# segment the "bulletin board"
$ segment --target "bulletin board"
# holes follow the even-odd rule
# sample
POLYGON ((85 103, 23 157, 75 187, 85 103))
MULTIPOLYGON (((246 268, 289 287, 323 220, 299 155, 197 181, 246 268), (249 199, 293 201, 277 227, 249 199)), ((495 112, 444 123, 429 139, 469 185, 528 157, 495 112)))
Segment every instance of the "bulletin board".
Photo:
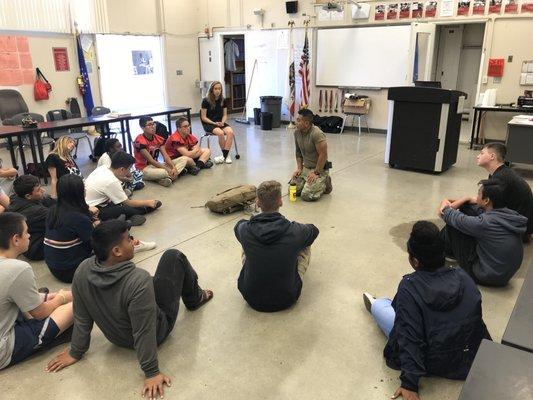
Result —
POLYGON ((21 36, 6 36, 0 35, 0 86, 18 86, 26 84, 30 85, 34 83, 35 79, 35 75, 27 37, 21 36))
POLYGON ((520 80, 520 85, 533 85, 533 60, 526 60, 528 61, 523 61, 522 66, 520 80))

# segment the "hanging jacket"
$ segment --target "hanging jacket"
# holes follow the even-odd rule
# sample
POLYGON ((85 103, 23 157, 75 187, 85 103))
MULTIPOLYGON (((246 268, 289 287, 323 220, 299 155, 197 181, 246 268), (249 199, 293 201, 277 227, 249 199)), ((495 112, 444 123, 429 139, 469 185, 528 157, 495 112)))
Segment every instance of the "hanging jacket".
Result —
POLYGON ((401 370, 401 387, 417 392, 420 376, 433 375, 453 379, 466 379, 482 338, 491 339, 482 318, 481 295, 474 281, 460 268, 443 267, 435 271, 416 271, 403 277, 392 305, 396 313, 394 324, 384 351, 384 356, 389 367, 401 370))
POLYGON ((237 223, 234 229, 236 237, 242 245, 245 256, 245 261, 238 280, 238 289, 250 306, 258 311, 272 312, 286 309, 295 303, 301 294, 302 282, 297 269, 298 255, 305 248, 311 245, 319 234, 318 228, 311 224, 303 224, 289 221, 282 214, 277 213, 262 213, 253 217, 249 220, 242 220, 237 223))

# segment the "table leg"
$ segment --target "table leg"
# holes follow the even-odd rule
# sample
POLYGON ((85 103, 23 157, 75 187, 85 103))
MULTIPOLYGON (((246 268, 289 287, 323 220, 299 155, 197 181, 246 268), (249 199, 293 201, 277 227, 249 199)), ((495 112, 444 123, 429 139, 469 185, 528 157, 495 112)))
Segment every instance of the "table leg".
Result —
POLYGON ((480 111, 477 121, 477 122, 476 132, 475 141, 476 146, 479 142, 479 136, 481 124, 481 120, 482 120, 484 113, 483 111, 480 111))
POLYGON ((476 109, 474 109, 473 120, 471 132, 470 144, 469 149, 471 149, 473 148, 473 144, 475 133, 477 118, 478 114, 478 110, 476 109))
POLYGON ((126 119, 126 124, 127 140, 128 138, 127 143, 128 153, 132 154, 132 147, 131 142, 132 144, 132 139, 130 129, 129 119, 126 119))
MULTIPOLYGON (((37 149, 39 154, 40 162, 43 163, 44 163, 44 154, 42 144, 41 137, 40 133, 37 133, 35 137, 36 139, 37 145, 37 149)), ((43 179, 44 179, 44 183, 47 184, 48 182, 48 180, 46 176, 44 176, 43 179)))
MULTIPOLYGON (((10 136, 7 137, 11 160, 13 168, 14 168, 18 170, 18 167, 15 152, 14 147, 13 140, 14 139, 10 136)), ((20 136, 19 139, 20 141, 20 136)))
POLYGON ((18 140, 18 144, 21 160, 23 170, 24 174, 27 174, 27 165, 25 156, 24 151, 24 146, 22 138, 24 136, 19 136, 18 140))
MULTIPOLYGON (((35 149, 35 145, 34 134, 33 132, 28 135, 29 138, 31 151, 33 163, 36 165, 37 165, 39 161, 38 162, 37 154, 35 149)), ((36 133, 39 134, 40 136, 40 133, 36 133)))
POLYGON ((190 125, 191 123, 191 115, 190 110, 187 110, 187 118, 189 122, 190 125))
POLYGON ((126 136, 125 129, 124 120, 120 120, 120 125, 122 140, 123 146, 125 150, 126 148, 126 136))
POLYGON ((171 120, 171 115, 169 112, 167 115, 167 121, 168 129, 170 134, 172 133, 171 120))

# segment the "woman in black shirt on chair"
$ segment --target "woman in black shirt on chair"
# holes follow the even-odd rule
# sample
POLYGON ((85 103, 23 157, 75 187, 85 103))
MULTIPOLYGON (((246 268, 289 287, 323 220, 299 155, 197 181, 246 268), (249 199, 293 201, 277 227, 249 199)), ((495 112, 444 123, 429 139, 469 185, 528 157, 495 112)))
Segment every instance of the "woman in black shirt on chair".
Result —
POLYGON ((232 162, 229 152, 233 143, 234 137, 234 133, 231 127, 226 123, 227 119, 227 105, 222 93, 222 84, 218 81, 214 81, 210 87, 207 95, 202 101, 200 117, 205 132, 218 136, 219 145, 224 155, 213 158, 216 164, 223 164, 221 163, 231 164, 232 162))

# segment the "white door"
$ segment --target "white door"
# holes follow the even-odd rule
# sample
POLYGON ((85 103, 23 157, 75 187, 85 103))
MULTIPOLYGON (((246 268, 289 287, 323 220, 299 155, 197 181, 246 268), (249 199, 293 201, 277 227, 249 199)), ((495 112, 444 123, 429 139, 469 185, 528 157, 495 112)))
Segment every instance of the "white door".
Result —
POLYGON ((222 38, 220 34, 216 34, 210 38, 203 37, 199 38, 200 72, 200 81, 223 81, 223 76, 224 68, 223 61, 222 38))
POLYGON ((432 23, 424 23, 416 22, 411 24, 411 37, 409 57, 409 66, 408 71, 407 84, 412 84, 415 80, 424 81, 431 80, 431 73, 433 65, 433 58, 435 43, 436 24, 432 23))
POLYGON ((456 25, 452 26, 442 26, 439 43, 439 50, 435 80, 441 81, 442 88, 453 90, 457 89, 461 51, 463 39, 463 25, 456 25))

